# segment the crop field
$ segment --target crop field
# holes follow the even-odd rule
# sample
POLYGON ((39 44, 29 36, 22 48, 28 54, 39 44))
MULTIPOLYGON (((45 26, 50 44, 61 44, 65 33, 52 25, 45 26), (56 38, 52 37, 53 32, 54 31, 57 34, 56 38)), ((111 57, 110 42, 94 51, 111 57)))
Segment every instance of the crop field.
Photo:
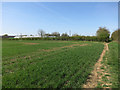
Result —
POLYGON ((108 60, 107 64, 110 66, 111 80, 112 84, 111 88, 118 88, 119 83, 118 79, 119 81, 118 77, 119 73, 119 68, 118 67, 120 63, 117 62, 119 62, 118 59, 118 43, 116 42, 111 42, 109 45, 110 52, 109 50, 107 57, 108 55, 108 60))
POLYGON ((100 56, 104 48, 104 44, 101 42, 97 42, 77 41, 48 41, 32 40, 34 41, 29 40, 27 41, 23 40, 15 41, 10 40, 12 41, 3 40, 2 45, 2 87, 5 88, 48 88, 52 87, 53 88, 81 88, 82 86, 86 81, 88 77, 88 76, 93 69, 95 63, 96 63, 100 56))

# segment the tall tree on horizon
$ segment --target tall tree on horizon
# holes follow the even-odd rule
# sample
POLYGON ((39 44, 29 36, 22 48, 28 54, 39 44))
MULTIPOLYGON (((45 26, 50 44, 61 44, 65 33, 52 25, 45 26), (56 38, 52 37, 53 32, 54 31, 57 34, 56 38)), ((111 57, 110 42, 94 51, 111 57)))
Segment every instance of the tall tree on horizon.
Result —
POLYGON ((110 32, 107 28, 106 30, 106 27, 101 28, 103 27, 99 27, 99 28, 96 33, 96 35, 100 41, 104 41, 108 42, 109 40, 110 32))

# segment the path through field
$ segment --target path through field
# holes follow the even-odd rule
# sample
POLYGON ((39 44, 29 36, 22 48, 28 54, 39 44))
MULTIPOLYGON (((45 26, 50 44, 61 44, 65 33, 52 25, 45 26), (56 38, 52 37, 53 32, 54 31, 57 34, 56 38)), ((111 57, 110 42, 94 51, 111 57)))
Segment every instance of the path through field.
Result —
POLYGON ((104 45, 104 49, 100 56, 99 60, 97 62, 94 67, 94 69, 89 76, 87 80, 86 84, 83 85, 83 88, 95 88, 97 85, 99 80, 100 81, 101 80, 101 76, 98 74, 100 73, 104 70, 101 69, 102 64, 101 63, 103 59, 103 57, 108 49, 108 43, 105 43, 104 45))

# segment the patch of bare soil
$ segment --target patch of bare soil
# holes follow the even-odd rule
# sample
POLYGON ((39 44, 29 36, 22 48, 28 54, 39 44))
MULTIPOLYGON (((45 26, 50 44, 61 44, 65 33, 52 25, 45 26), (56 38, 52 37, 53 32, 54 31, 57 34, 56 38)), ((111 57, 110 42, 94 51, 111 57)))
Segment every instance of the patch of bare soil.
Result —
POLYGON ((35 45, 40 43, 25 43, 23 44, 30 45, 35 45))
POLYGON ((104 45, 104 49, 101 55, 100 56, 99 60, 97 62, 94 67, 94 69, 88 77, 86 84, 83 85, 83 88, 94 88, 98 85, 98 81, 100 81, 102 77, 99 73, 102 73, 104 76, 104 72, 102 68, 101 70, 102 63, 101 65, 101 61, 103 60, 103 57, 108 49, 108 43, 105 43, 104 45))
POLYGON ((80 43, 78 42, 71 42, 74 43, 80 43))
POLYGON ((46 49, 48 50, 43 49, 43 51, 50 52, 50 51, 54 51, 58 50, 62 48, 73 48, 75 46, 85 46, 89 44, 72 44, 72 45, 60 47, 55 48, 51 49, 46 49))
POLYGON ((70 47, 77 46, 84 46, 89 44, 72 44, 72 45, 61 47, 62 48, 70 47))
POLYGON ((68 41, 56 41, 59 43, 68 43, 68 41))

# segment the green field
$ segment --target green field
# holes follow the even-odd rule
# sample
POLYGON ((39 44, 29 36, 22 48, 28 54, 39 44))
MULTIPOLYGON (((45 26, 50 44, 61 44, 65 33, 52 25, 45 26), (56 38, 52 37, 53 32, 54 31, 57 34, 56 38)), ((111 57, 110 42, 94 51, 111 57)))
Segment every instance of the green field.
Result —
POLYGON ((99 58, 101 53, 102 53, 104 46, 104 44, 100 42, 72 41, 42 41, 38 40, 28 41, 21 40, 17 41, 11 41, 3 40, 2 47, 2 72, 3 70, 2 76, 3 74, 2 80, 2 84, 3 88, 47 88, 51 87, 56 88, 61 88, 65 87, 70 88, 80 88, 86 81, 88 76, 93 69, 94 65, 97 61, 99 58))
POLYGON ((111 78, 112 85, 111 88, 118 88, 119 82, 118 78, 119 72, 119 67, 118 69, 119 64, 118 61, 119 63, 118 58, 118 43, 116 42, 111 42, 109 45, 110 52, 109 50, 108 55, 108 62, 106 63, 110 66, 110 70, 109 68, 111 75, 112 73, 111 78))

